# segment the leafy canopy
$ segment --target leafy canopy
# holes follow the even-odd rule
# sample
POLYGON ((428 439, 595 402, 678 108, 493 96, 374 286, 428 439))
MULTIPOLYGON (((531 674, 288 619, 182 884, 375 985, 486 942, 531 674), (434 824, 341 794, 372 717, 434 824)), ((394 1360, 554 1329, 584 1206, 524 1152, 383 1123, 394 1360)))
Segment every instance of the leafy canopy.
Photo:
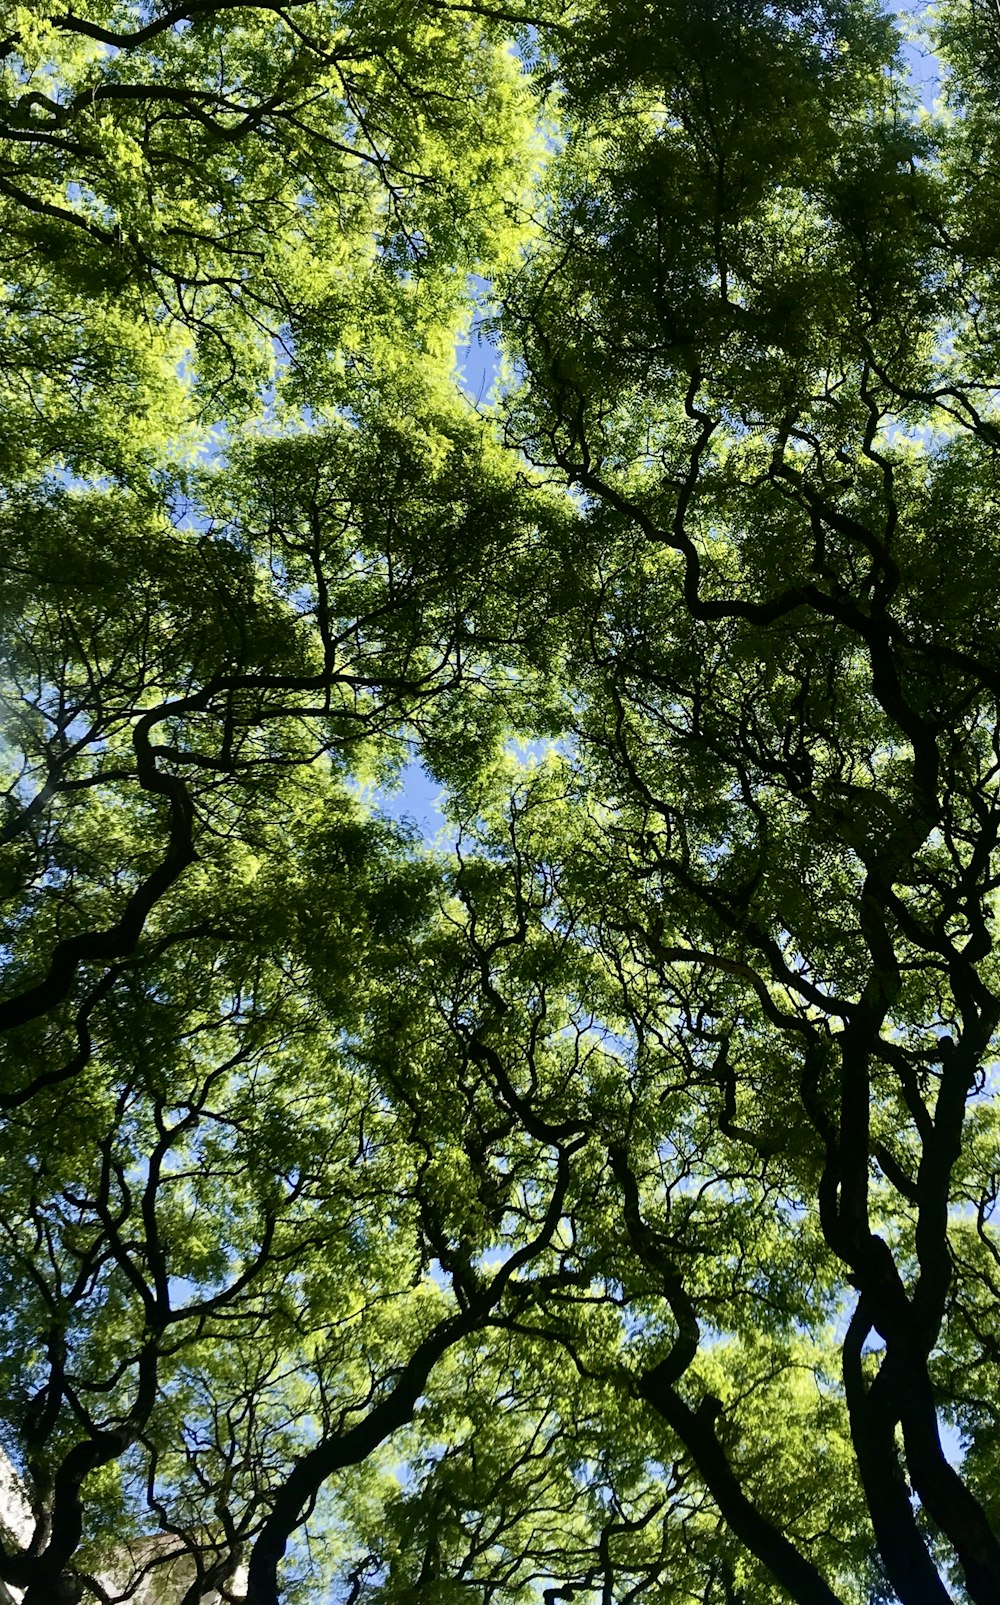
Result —
POLYGON ((998 616, 997 22, 986 7, 948 0, 906 25, 941 64, 943 97, 927 110, 907 84, 900 27, 870 0, 455 5, 441 0, 84 0, 4 6, 0 34, 0 460, 5 583, 0 604, 0 1034, 0 1433, 13 1491, 0 1516, 0 1596, 39 1605, 146 1598, 366 1605, 626 1605, 877 1605, 1000 1600, 997 1034, 998 616), (454 350, 485 322, 504 357, 499 400, 478 408, 458 388, 454 350), (415 763, 440 787, 448 828, 429 844, 389 799, 415 763))

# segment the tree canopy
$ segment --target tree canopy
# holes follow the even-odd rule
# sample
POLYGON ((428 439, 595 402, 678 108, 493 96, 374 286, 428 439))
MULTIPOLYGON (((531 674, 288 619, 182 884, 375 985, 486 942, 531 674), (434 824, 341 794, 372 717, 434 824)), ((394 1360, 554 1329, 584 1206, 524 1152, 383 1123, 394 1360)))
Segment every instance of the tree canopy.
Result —
POLYGON ((899 19, 866 0, 39 0, 0 7, 0 530, 0 950, 0 1442, 30 1515, 0 1526, 0 1599, 55 1605, 151 1598, 273 1605, 935 1605, 1000 1602, 1000 976, 994 942, 1000 826, 1000 16, 981 0, 949 0, 899 19), (455 352, 480 331, 501 355, 494 399, 475 403, 460 386, 455 352), (409 775, 439 787, 445 828, 431 841, 406 814, 409 775), (923 50, 941 75, 927 106, 907 66, 923 50))

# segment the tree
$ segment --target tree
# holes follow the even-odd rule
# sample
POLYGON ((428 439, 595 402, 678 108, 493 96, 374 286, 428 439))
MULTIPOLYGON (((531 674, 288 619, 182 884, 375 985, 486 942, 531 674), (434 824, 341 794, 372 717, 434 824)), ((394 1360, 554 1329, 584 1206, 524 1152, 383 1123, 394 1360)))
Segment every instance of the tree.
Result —
MULTIPOLYGON (((490 633, 509 670, 531 675, 532 604, 515 609, 520 558, 510 535, 558 522, 558 508, 532 497, 450 382, 453 342, 466 312, 465 273, 503 261, 532 154, 526 96, 495 24, 317 5, 288 7, 13 9, 6 46, 7 216, 5 720, 6 1072, 4 1436, 37 1520, 28 1550, 4 1549, 0 1574, 32 1604, 108 1593, 186 1555, 192 1601, 225 1584, 248 1554, 254 1598, 275 1598, 277 1564, 332 1472, 377 1463, 380 1446, 411 1415, 434 1362, 475 1329, 545 1243, 564 1180, 557 1165, 504 1263, 466 1292, 428 1269, 433 1243, 447 1256, 448 1213, 421 1182, 442 1143, 383 1086, 369 1041, 412 964, 413 936, 434 913, 434 878, 402 836, 366 819, 351 787, 398 764, 418 737, 450 753, 461 736, 489 741, 502 726, 502 685, 488 698, 476 629, 490 633), (482 583, 494 559, 513 583, 494 602, 482 583)), ((405 1022, 380 1022, 406 1051, 405 1022)))
POLYGON ((991 1043, 998 1022, 991 933, 996 835, 996 668, 988 625, 992 579, 985 532, 995 472, 989 246, 971 225, 965 179, 989 76, 989 28, 957 7, 942 18, 940 42, 953 64, 951 123, 917 119, 893 71, 893 30, 871 9, 677 8, 661 15, 655 38, 598 11, 564 70, 572 113, 547 245, 511 293, 510 310, 532 377, 514 414, 532 456, 555 466, 583 493, 595 536, 590 605, 581 614, 574 783, 595 812, 592 833, 562 862, 593 947, 610 965, 639 1058, 666 1057, 658 1082, 672 1112, 609 1156, 633 1253, 664 1302, 662 1349, 634 1383, 685 1446, 731 1530, 796 1598, 829 1598, 826 1582, 802 1569, 819 1550, 799 1537, 766 1481, 742 1474, 733 1387, 698 1381, 700 1324, 719 1341, 769 1331, 792 1381, 805 1331, 839 1324, 843 1406, 881 1570, 899 1599, 948 1598, 943 1571, 974 1600, 996 1598, 1000 1572, 989 1489, 992 1342, 982 1300, 994 1297, 991 1043), (703 1284, 706 1246, 726 1241, 719 1214, 739 1243, 736 1285, 703 1284), (964 1434, 958 1469, 941 1447, 939 1412, 964 1434), (799 1287, 812 1287, 808 1316, 788 1298, 789 1255, 799 1287), (769 1218, 764 1241, 746 1236, 760 1210, 769 1218))
POLYGON ((251 1605, 330 1597, 361 1605, 654 1600, 717 1605, 999 1598, 995 1038, 1000 1012, 993 938, 998 769, 995 535, 994 108, 999 33, 987 12, 948 1, 925 26, 947 70, 948 107, 920 114, 904 81, 897 26, 866 0, 556 7, 302 3, 88 4, 9 7, 3 59, 4 261, 3 938, 1 1437, 33 1508, 34 1538, 0 1546, 0 1579, 32 1605, 114 1598, 185 1557, 184 1605, 233 1590, 244 1561, 251 1605), (496 335, 510 354, 503 401, 477 413, 451 377, 474 274, 490 280, 496 335), (415 756, 447 791, 451 845, 429 847, 368 800, 415 756))

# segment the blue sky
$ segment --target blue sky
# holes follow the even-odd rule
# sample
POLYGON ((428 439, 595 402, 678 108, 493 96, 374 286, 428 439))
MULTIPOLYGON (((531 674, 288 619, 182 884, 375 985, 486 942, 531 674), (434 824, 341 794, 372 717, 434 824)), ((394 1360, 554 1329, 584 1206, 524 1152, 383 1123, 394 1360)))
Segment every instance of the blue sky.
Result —
MULTIPOLYGON (((941 65, 939 59, 923 45, 913 40, 907 40, 903 46, 903 58, 907 68, 911 84, 918 93, 922 104, 927 111, 932 111, 934 101, 941 91, 941 65)), ((905 26, 910 19, 918 20, 926 14, 926 8, 923 4, 916 3, 885 8, 905 26)))
MULTIPOLYGON (((442 794, 441 785, 429 776, 418 762, 412 761, 402 771, 400 787, 391 792, 379 789, 369 795, 382 813, 395 820, 406 820, 415 825, 426 839, 433 840, 445 824, 444 817, 436 805, 442 794)), ((468 341, 455 347, 456 373, 463 390, 476 406, 488 406, 492 400, 500 364, 500 348, 488 339, 483 327, 486 314, 481 308, 473 317, 468 341)), ((469 288, 484 305, 490 288, 486 280, 472 275, 469 288)))

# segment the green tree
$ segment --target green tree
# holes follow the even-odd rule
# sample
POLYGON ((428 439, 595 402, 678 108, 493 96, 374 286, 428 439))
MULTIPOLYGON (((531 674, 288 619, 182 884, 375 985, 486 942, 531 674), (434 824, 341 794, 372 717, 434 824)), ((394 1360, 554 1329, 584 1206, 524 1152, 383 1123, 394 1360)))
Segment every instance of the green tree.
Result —
POLYGON ((31 1508, 32 1537, 0 1542, 0 1584, 35 1605, 117 1600, 158 1574, 174 1597, 401 1605, 667 1602, 671 1605, 861 1605, 1000 1600, 996 1040, 1000 987, 993 950, 1000 746, 997 717, 995 108, 1000 32, 987 9, 947 0, 923 26, 946 71, 947 102, 928 115, 907 88, 897 26, 868 0, 513 6, 475 4, 93 0, 4 7, 0 176, 3 253, 2 935, 0 1436, 31 1508), (473 317, 472 274, 487 280, 507 366, 502 402, 479 413, 455 388, 454 350, 473 317), (433 848, 370 802, 415 759, 445 788, 451 835, 433 848))
POLYGON ((740 1548, 795 1598, 826 1599, 858 1586, 904 1599, 997 1598, 1000 1564, 989 1472, 995 1347, 985 1307, 995 1295, 993 1041, 999 1015, 992 930, 998 817, 993 512, 996 443, 992 246, 972 215, 968 175, 981 156, 996 34, 978 12, 947 7, 935 26, 948 73, 948 113, 919 116, 900 76, 895 30, 873 7, 676 6, 656 16, 595 8, 562 58, 567 119, 544 240, 508 289, 507 322, 531 379, 513 400, 512 426, 528 453, 576 486, 593 553, 570 634, 577 716, 560 786, 574 796, 567 848, 528 847, 609 969, 644 1092, 607 1144, 618 1224, 662 1309, 660 1346, 629 1380, 682 1445, 740 1548), (835 1471, 845 1510, 817 1518, 815 1480, 849 1441, 855 1468, 835 1471), (811 1419, 803 1411, 798 1366, 817 1372, 811 1419))
MULTIPOLYGON (((509 261, 536 152, 530 101, 503 25, 474 15, 317 5, 176 8, 10 6, 4 43, 5 549, 3 678, 5 1054, 3 1437, 33 1512, 35 1535, 27 1548, 5 1541, 0 1575, 31 1604, 113 1596, 182 1557, 189 1601, 226 1586, 251 1553, 254 1597, 276 1598, 278 1563, 332 1474, 364 1464, 377 1491, 380 1446, 411 1417, 435 1362, 474 1331, 549 1239, 566 1177, 552 1164, 501 1264, 466 1288, 467 1225, 447 1189, 463 1127, 424 1129, 396 1089, 394 1056, 446 1078, 450 1039, 412 1036, 430 1003, 414 944, 437 917, 436 876, 407 839, 368 817, 357 788, 390 777, 418 743, 444 772, 464 744, 494 745, 544 662, 546 613, 533 593, 537 554, 566 519, 553 497, 536 495, 452 384, 453 347, 472 311, 466 277, 509 261), (390 1004, 406 987, 414 1010, 397 1019, 390 1004)), ((310 1597, 324 1572, 302 1549, 285 1568, 285 1596, 310 1597)))

